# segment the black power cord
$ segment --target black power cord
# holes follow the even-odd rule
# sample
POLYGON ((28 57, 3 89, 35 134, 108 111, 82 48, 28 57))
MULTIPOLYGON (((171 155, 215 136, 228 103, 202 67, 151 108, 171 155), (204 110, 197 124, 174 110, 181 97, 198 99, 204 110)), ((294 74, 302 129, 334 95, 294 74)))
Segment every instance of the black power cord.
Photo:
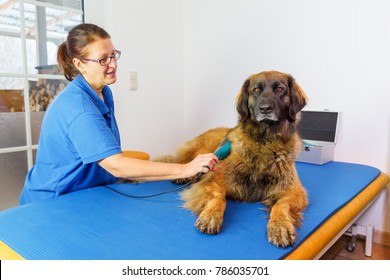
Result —
POLYGON ((110 187, 106 185, 104 187, 118 194, 122 195, 126 197, 133 198, 149 198, 158 196, 166 194, 177 191, 183 189, 196 182, 203 174, 204 173, 199 173, 196 177, 189 182, 176 188, 172 189, 162 192, 154 194, 141 196, 132 195, 121 192, 110 187))

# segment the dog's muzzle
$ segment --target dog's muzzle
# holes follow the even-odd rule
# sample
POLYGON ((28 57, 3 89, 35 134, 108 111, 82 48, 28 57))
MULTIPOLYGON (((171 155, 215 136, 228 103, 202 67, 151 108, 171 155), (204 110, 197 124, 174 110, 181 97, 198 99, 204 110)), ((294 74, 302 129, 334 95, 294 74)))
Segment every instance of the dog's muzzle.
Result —
POLYGON ((256 120, 260 122, 264 120, 267 120, 278 121, 278 110, 277 105, 275 101, 262 101, 257 104, 255 111, 255 116, 256 120))

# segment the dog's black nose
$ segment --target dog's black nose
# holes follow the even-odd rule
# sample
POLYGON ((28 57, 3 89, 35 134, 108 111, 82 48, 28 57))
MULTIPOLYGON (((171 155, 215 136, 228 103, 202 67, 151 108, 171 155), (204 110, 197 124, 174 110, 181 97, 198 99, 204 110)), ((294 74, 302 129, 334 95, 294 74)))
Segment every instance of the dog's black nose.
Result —
POLYGON ((261 105, 260 108, 260 113, 265 114, 270 114, 273 110, 273 106, 270 104, 266 105, 261 105))

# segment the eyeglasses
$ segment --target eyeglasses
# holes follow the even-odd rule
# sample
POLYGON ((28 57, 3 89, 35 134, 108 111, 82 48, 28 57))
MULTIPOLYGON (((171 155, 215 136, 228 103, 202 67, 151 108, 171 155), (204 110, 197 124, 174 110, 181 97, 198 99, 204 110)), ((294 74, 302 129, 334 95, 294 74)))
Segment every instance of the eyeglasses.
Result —
POLYGON ((111 56, 105 57, 95 60, 96 59, 79 58, 80 60, 84 60, 93 62, 97 62, 98 63, 102 66, 106 66, 110 64, 112 60, 113 59, 117 60, 119 59, 121 55, 121 51, 117 50, 115 50, 113 54, 111 56))

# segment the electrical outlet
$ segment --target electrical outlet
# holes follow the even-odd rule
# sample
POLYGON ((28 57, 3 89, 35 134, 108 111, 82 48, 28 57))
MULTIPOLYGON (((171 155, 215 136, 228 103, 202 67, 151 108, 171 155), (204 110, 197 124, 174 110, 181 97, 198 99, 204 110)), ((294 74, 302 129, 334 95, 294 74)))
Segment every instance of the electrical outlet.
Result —
POLYGON ((130 71, 129 76, 129 85, 130 91, 134 91, 138 90, 138 73, 135 71, 130 71))

